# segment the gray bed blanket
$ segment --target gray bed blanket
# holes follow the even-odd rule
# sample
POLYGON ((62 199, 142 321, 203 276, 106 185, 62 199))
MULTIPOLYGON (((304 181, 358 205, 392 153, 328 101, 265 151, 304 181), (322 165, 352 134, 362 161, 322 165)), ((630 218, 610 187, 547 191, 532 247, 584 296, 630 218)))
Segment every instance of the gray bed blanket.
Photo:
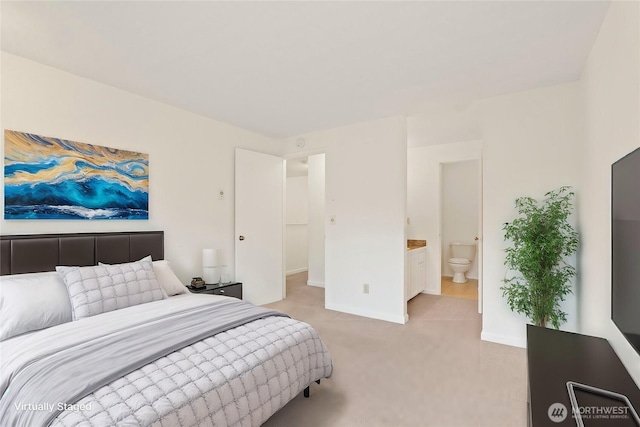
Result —
POLYGON ((235 299, 226 299, 208 304, 158 316, 155 320, 105 334, 88 341, 82 341, 59 351, 42 354, 12 373, 10 385, 6 389, 0 401, 0 426, 43 426, 48 424, 61 412, 84 396, 120 377, 174 351, 216 334, 261 318, 272 316, 287 316, 281 313, 263 308, 235 299))

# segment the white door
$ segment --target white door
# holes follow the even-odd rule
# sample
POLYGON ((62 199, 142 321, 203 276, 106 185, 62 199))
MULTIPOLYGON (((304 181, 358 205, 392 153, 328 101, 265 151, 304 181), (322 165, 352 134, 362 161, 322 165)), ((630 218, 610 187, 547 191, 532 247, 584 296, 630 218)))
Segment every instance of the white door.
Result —
POLYGON ((235 250, 236 280, 243 283, 243 298, 253 304, 260 305, 283 299, 284 282, 283 231, 283 173, 283 158, 237 148, 235 154, 235 250))

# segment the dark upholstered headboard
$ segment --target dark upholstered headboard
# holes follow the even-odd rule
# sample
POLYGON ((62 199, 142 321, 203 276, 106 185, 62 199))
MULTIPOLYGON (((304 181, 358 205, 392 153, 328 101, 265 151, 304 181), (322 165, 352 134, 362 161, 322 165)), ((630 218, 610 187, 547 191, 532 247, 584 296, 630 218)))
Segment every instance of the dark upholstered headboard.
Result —
POLYGON ((116 232, 94 233, 56 234, 26 235, 10 235, 0 236, 0 275, 30 273, 48 271, 54 271, 56 266, 60 265, 71 266, 84 266, 95 265, 99 262, 111 264, 136 261, 150 254, 153 260, 164 259, 164 231, 144 231, 142 232, 116 232))

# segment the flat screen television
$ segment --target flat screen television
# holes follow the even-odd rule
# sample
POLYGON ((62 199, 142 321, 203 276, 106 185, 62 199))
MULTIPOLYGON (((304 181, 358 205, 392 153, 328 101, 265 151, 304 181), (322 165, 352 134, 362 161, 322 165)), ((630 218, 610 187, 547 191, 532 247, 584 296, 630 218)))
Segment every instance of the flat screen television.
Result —
POLYGON ((617 161, 612 166, 612 267, 612 318, 615 324, 638 353, 640 353, 640 147, 617 161))

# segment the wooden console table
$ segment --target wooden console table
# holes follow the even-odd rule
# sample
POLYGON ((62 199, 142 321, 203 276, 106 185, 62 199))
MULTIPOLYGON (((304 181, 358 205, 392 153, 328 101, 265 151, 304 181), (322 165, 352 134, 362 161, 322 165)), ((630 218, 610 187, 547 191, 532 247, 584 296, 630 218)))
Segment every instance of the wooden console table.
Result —
MULTIPOLYGON (((529 393, 529 427, 548 426, 577 426, 576 420, 572 415, 572 407, 566 383, 571 381, 625 395, 636 410, 640 411, 640 391, 606 339, 599 338, 527 325, 527 342, 529 393), (563 406, 565 409, 564 420, 562 414, 563 406)), ((575 393, 585 427, 599 426, 610 427, 637 426, 625 403, 619 400, 597 395, 580 390, 575 393)))

